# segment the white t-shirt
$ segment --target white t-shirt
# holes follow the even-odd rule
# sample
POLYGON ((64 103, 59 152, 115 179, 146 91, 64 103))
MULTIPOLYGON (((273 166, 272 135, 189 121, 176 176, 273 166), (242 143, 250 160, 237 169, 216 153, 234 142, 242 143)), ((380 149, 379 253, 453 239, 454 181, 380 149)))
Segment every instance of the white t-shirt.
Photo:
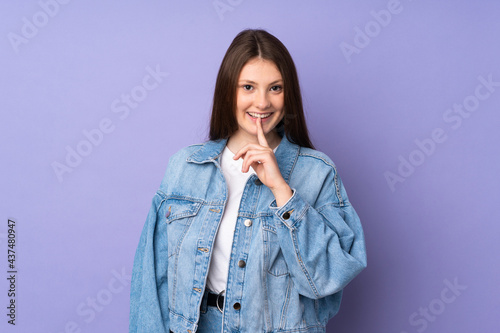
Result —
MULTIPOLYGON (((209 269, 207 281, 207 287, 214 292, 218 293, 226 289, 228 269, 236 221, 239 207, 245 184, 250 176, 256 172, 250 165, 248 173, 241 172, 243 159, 233 160, 235 154, 228 149, 227 144, 221 156, 221 168, 227 184, 229 193, 225 209, 214 243, 212 257, 209 269)), ((278 146, 273 151, 275 152, 278 146)))

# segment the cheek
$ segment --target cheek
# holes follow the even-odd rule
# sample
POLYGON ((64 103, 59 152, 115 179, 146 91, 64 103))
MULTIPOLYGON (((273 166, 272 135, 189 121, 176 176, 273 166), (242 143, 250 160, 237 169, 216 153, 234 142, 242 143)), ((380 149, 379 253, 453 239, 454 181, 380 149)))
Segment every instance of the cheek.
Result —
POLYGON ((238 93, 236 102, 238 109, 246 109, 251 102, 252 102, 250 97, 243 94, 239 94, 238 93))
POLYGON ((280 119, 281 120, 283 118, 284 114, 284 98, 280 97, 282 98, 276 98, 274 105, 275 109, 279 110, 281 112, 280 119))
POLYGON ((281 95, 275 96, 274 100, 273 98, 273 103, 275 108, 278 109, 282 110, 284 107, 284 97, 282 93, 281 95))

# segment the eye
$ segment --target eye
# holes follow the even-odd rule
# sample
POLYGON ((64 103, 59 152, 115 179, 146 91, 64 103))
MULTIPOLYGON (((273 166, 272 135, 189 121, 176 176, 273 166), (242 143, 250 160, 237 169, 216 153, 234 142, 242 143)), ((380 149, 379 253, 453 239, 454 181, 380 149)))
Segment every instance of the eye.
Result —
POLYGON ((275 92, 279 92, 282 91, 282 86, 278 85, 271 87, 271 90, 275 92))
POLYGON ((247 90, 248 91, 253 89, 253 86, 247 84, 242 86, 244 90, 247 90))

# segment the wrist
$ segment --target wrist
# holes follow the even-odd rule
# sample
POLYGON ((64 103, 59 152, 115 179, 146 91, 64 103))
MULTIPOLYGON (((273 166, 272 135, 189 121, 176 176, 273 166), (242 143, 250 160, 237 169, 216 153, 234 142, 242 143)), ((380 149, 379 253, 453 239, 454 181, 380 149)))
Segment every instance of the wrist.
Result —
POLYGON ((272 189, 271 190, 276 200, 276 204, 279 208, 283 205, 292 197, 293 193, 289 185, 285 182, 285 183, 276 187, 272 189))
POLYGON ((268 188, 274 193, 275 193, 290 189, 291 189, 289 185, 288 185, 284 179, 282 179, 284 180, 275 186, 268 188))

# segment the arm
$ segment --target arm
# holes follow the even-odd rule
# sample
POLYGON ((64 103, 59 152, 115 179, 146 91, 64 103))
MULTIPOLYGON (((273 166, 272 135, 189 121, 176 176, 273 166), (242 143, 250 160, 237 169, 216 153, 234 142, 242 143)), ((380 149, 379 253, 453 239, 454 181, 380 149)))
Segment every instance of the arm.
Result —
POLYGON ((343 185, 333 166, 326 178, 315 202, 317 207, 310 206, 292 186, 292 195, 281 207, 276 207, 276 200, 271 203, 270 207, 275 213, 276 226, 279 242, 291 276, 299 293, 307 297, 315 299, 336 293, 341 290, 358 274, 366 267, 367 262, 363 230, 358 216, 349 202, 343 185))
POLYGON ((134 261, 132 275, 130 301, 129 333, 150 332, 154 332, 163 333, 168 331, 164 328, 169 326, 168 316, 167 257, 167 244, 166 233, 157 231, 162 228, 160 221, 165 214, 164 199, 158 192, 153 199, 151 207, 141 234, 134 261))

